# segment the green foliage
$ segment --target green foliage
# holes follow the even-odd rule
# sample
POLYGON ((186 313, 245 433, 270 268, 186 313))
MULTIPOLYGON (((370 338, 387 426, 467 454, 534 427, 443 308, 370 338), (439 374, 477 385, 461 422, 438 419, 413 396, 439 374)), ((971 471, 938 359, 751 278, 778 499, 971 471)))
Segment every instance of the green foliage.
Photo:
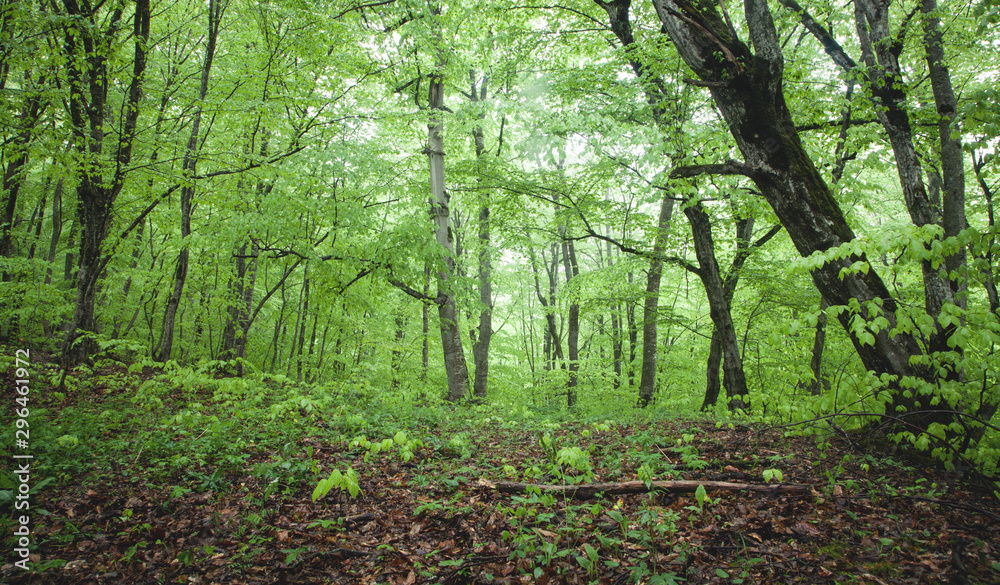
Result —
POLYGON ((356 472, 352 468, 348 467, 344 472, 334 469, 329 476, 318 483, 312 494, 313 501, 316 501, 326 496, 332 489, 337 488, 348 492, 351 497, 357 497, 361 490, 360 489, 356 472))
POLYGON ((365 435, 361 435, 351 440, 349 444, 350 448, 359 448, 367 450, 365 457, 366 462, 371 457, 383 453, 388 455, 397 454, 402 461, 407 462, 411 461, 419 449, 423 448, 424 444, 421 440, 409 437, 405 431, 399 430, 393 437, 374 442, 369 441, 365 435))

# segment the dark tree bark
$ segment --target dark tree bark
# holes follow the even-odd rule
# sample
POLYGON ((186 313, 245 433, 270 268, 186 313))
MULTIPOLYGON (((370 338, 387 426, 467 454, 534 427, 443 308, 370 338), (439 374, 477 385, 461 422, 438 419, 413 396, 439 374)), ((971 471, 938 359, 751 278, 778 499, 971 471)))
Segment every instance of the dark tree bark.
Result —
POLYGON ((305 334, 308 323, 310 296, 310 281, 308 273, 309 264, 304 267, 303 276, 303 298, 301 308, 300 306, 301 322, 297 333, 298 335, 297 348, 295 361, 296 365, 296 379, 300 384, 303 380, 303 357, 305 342, 305 334))
POLYGON ((821 301, 819 314, 815 331, 813 348, 811 356, 810 367, 813 373, 813 379, 809 386, 811 395, 817 396, 821 394, 823 390, 829 386, 828 382, 824 378, 822 374, 822 357, 825 345, 827 318, 826 310, 828 309, 829 305, 824 296, 821 301))
MULTIPOLYGON (((30 152, 30 146, 35 128, 47 104, 36 95, 29 98, 23 107, 20 116, 20 126, 17 133, 3 150, 5 159, 12 154, 4 168, 2 189, 7 199, 3 207, 3 215, 0 219, 0 257, 13 257, 12 235, 19 192, 24 183, 30 152)), ((3 281, 9 280, 9 274, 3 273, 3 281)))
MULTIPOLYGON (((871 92, 878 105, 875 109, 878 119, 885 130, 892 148, 905 202, 912 221, 917 226, 937 225, 941 223, 941 207, 929 196, 924 180, 921 164, 914 144, 913 133, 907 109, 906 89, 899 60, 901 49, 900 41, 891 34, 888 21, 889 2, 885 0, 855 0, 856 23, 871 92)), ((926 313, 936 318, 944 305, 954 301, 953 291, 930 259, 922 262, 926 313)), ((930 340, 931 351, 948 351, 947 341, 952 329, 940 328, 930 340)))
MULTIPOLYGON (((718 290, 710 294, 721 299, 724 304, 724 311, 731 315, 731 307, 742 269, 751 252, 766 243, 780 231, 780 226, 773 227, 756 241, 752 241, 754 222, 753 217, 736 220, 736 250, 730 267, 723 280, 721 294, 718 290)), ((722 330, 714 321, 708 361, 706 394, 701 410, 706 410, 716 403, 720 388, 719 372, 720 364, 727 371, 723 360, 724 356, 731 369, 737 362, 742 364, 742 352, 735 337, 727 339, 722 330)), ((706 280, 703 274, 699 273, 707 292, 709 286, 714 286, 714 279, 706 280)), ((743 379, 745 391, 745 375, 740 364, 739 371, 735 376, 737 380, 743 379)), ((733 395, 727 384, 727 396, 730 400, 730 410, 736 410, 732 404, 733 395)), ((703 221, 698 229, 704 229, 703 221)), ((699 238, 695 236, 696 247, 699 238)), ((692 233, 696 228, 692 224, 692 233)))
MULTIPOLYGON (((422 307, 422 364, 421 379, 426 381, 429 368, 429 305, 423 302, 422 307)), ((429 296, 430 274, 430 268, 428 264, 425 268, 425 276, 423 292, 425 296, 429 296)))
MULTIPOLYGON (((925 16, 925 27, 924 44, 936 109, 939 117, 938 124, 943 190, 942 224, 945 237, 954 237, 967 227, 965 208, 965 172, 961 138, 957 128, 958 105, 946 63, 937 0, 922 0, 921 9, 925 16)), ((949 277, 954 301, 964 309, 966 305, 965 294, 959 294, 967 281, 964 273, 967 261, 964 247, 959 246, 957 253, 946 257, 946 267, 949 272, 962 278, 949 277)))
MULTIPOLYGON (((731 411, 748 410, 749 406, 748 391, 735 329, 730 310, 730 304, 733 293, 727 293, 716 258, 710 217, 699 202, 685 207, 684 211, 691 225, 696 256, 699 264, 698 274, 704 285, 709 303, 710 313, 716 333, 713 333, 712 345, 717 349, 721 349, 723 357, 723 382, 729 401, 728 406, 731 411)), ((714 394, 718 396, 718 362, 713 365, 710 361, 707 373, 708 381, 705 404, 707 405, 714 381, 714 394)), ((730 290, 735 291, 735 278, 730 290)))
MULTIPOLYGON (((635 368, 634 366, 638 349, 638 329, 635 314, 636 305, 632 302, 627 302, 626 307, 626 323, 628 331, 629 345, 629 360, 627 366, 627 375, 630 389, 635 386, 635 368)), ((630 271, 627 275, 627 280, 630 285, 634 283, 634 274, 630 271)))
POLYGON ((147 60, 151 16, 149 0, 136 0, 133 30, 135 46, 132 62, 132 77, 122 109, 123 119, 109 174, 104 164, 83 164, 83 160, 99 159, 108 153, 108 146, 105 142, 109 112, 119 110, 108 105, 108 83, 110 48, 117 38, 122 15, 120 6, 108 17, 106 29, 101 29, 95 12, 73 0, 63 0, 64 13, 75 23, 65 31, 66 53, 68 57, 67 75, 70 90, 69 109, 74 144, 82 161, 77 184, 77 216, 81 227, 75 308, 62 349, 62 360, 68 366, 73 366, 96 351, 96 344, 85 336, 98 332, 95 304, 101 268, 102 248, 112 221, 115 202, 123 187, 130 161, 136 132, 147 60))
MULTIPOLYGON (((781 47, 766 0, 747 0, 744 4, 747 25, 755 53, 741 41, 719 13, 716 4, 703 0, 691 5, 670 0, 653 0, 658 16, 685 62, 694 70, 699 79, 691 82, 708 88, 745 160, 732 166, 753 180, 782 223, 800 254, 807 256, 850 242, 855 238, 830 190, 803 147, 782 93, 783 59, 781 47)), ((862 254, 829 260, 812 272, 813 281, 831 304, 846 305, 853 298, 861 304, 861 316, 869 322, 876 317, 886 318, 890 327, 878 330, 853 328, 849 311, 838 316, 866 367, 873 372, 897 377, 919 376, 933 381, 933 375, 911 364, 909 359, 922 353, 918 342, 911 334, 888 335, 896 323, 897 303, 876 272, 851 269, 854 262, 868 262, 862 254)), ((887 401, 887 413, 905 412, 918 413, 909 420, 921 427, 932 422, 951 422, 951 416, 930 412, 893 385, 891 399, 887 401)))
MULTIPOLYGON (((576 293, 570 290, 571 298, 569 302, 567 321, 567 354, 568 360, 567 407, 574 407, 577 400, 577 394, 579 363, 579 323, 580 308, 576 293)), ((577 262, 574 242, 566 238, 566 228, 564 224, 560 229, 563 237, 562 241, 564 272, 568 290, 570 282, 579 275, 579 268, 577 262)))
POLYGON ((405 306, 401 303, 395 310, 394 322, 396 330, 394 343, 391 350, 392 358, 391 364, 393 373, 392 388, 396 389, 400 386, 403 360, 403 349, 405 345, 406 335, 406 326, 407 322, 404 310, 405 306))

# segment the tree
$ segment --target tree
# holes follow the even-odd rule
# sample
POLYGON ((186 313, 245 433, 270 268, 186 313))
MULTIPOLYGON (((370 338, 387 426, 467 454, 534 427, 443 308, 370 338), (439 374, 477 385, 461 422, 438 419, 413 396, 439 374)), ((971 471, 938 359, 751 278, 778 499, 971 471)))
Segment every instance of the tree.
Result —
POLYGON ((438 294, 435 300, 438 310, 445 367, 448 379, 448 399, 455 402, 465 396, 468 388, 468 373, 462 344, 454 285, 455 276, 454 241, 450 219, 449 196, 445 188, 444 167, 444 129, 442 115, 444 108, 444 91, 443 76, 437 73, 428 79, 428 107, 431 113, 428 129, 427 153, 430 173, 430 210, 437 242, 444 252, 443 265, 438 271, 438 294))
POLYGON ((102 248, 112 222, 116 201, 124 186, 131 160, 140 110, 147 59, 151 17, 149 0, 137 0, 133 17, 134 54, 131 61, 131 81, 120 109, 123 113, 121 126, 112 134, 108 127, 115 119, 109 113, 120 110, 108 104, 110 62, 119 33, 124 10, 120 5, 109 14, 103 29, 99 22, 99 10, 85 1, 82 5, 75 0, 64 0, 62 16, 66 17, 65 34, 65 51, 68 62, 67 72, 70 95, 68 102, 73 138, 80 165, 77 180, 77 215, 81 228, 76 300, 74 314, 63 344, 63 359, 70 366, 94 351, 93 342, 85 337, 98 331, 95 304, 102 259, 102 248), (119 136, 115 144, 106 138, 110 134, 119 136))
POLYGON ((182 241, 173 279, 173 287, 166 304, 161 339, 154 358, 162 362, 169 361, 172 352, 175 320, 187 277, 190 251, 184 240, 191 236, 191 219, 195 187, 193 180, 197 167, 200 151, 200 145, 204 143, 201 134, 201 126, 203 111, 203 104, 207 96, 210 76, 223 14, 228 3, 223 0, 209 0, 208 11, 208 21, 204 61, 201 70, 199 95, 193 116, 190 135, 186 146, 182 168, 183 178, 180 196, 181 217, 180 228, 182 241))
MULTIPOLYGON (((740 174, 750 177, 770 204, 801 255, 822 254, 852 242, 855 237, 832 193, 803 146, 785 100, 782 79, 784 64, 782 49, 769 8, 764 0, 748 0, 743 7, 754 52, 744 43, 716 6, 703 2, 688 4, 665 0, 653 0, 657 14, 685 62, 699 77, 690 82, 707 88, 727 123, 744 160, 707 170, 740 174)), ((886 401, 886 414, 912 413, 911 422, 924 429, 933 422, 951 422, 951 414, 940 414, 940 410, 951 410, 952 404, 931 411, 910 392, 903 392, 900 385, 905 378, 933 381, 934 374, 910 361, 922 355, 921 347, 912 333, 889 334, 897 325, 897 303, 877 274, 869 269, 866 255, 845 245, 845 254, 833 252, 811 272, 815 284, 832 305, 856 304, 865 325, 855 326, 851 313, 842 311, 838 316, 866 367, 875 373, 891 376, 891 398, 886 401), (880 328, 875 322, 888 324, 880 328)))

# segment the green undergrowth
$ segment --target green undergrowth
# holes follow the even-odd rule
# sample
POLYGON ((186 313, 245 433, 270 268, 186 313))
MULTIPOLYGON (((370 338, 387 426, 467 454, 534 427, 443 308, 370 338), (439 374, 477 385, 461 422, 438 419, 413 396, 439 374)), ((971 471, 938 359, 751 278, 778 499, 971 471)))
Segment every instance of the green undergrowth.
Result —
MULTIPOLYGON (((461 518, 478 510, 468 496, 479 480, 568 485, 606 481, 657 481, 704 476, 741 469, 739 480, 773 484, 785 482, 805 465, 821 497, 861 494, 871 498, 942 498, 948 488, 920 477, 904 459, 849 452, 831 446, 840 433, 817 426, 768 431, 782 441, 811 432, 816 459, 806 464, 790 446, 760 452, 751 441, 765 427, 757 421, 654 409, 552 410, 502 402, 449 405, 424 393, 392 393, 344 383, 308 385, 270 376, 229 377, 217 363, 198 368, 105 360, 72 372, 58 390, 61 373, 55 365, 40 363, 31 366, 30 378, 41 381, 30 396, 30 451, 34 455, 31 494, 42 512, 66 490, 130 481, 135 486, 152 486, 168 495, 164 507, 201 494, 217 499, 233 493, 261 509, 242 517, 240 527, 265 547, 276 530, 266 512, 278 502, 310 500, 317 506, 385 497, 386 485, 415 490, 414 517, 461 518), (879 480, 878 469, 914 478, 909 484, 887 484, 879 480), (733 437, 746 437, 743 444, 726 444, 733 437)), ((626 505, 612 496, 582 503, 535 489, 509 498, 494 506, 509 563, 531 578, 555 578, 578 570, 596 583, 600 574, 628 572, 628 582, 677 583, 701 550, 681 533, 703 531, 726 519, 716 496, 701 489, 670 506, 659 495, 645 495, 626 505)), ((748 554, 717 569, 726 582, 742 583, 762 560, 748 554)), ((17 489, 16 477, 4 470, 0 475, 0 506, 9 507, 17 489)), ((73 533, 70 522, 49 537, 51 543, 85 541, 89 535, 73 533)), ((186 566, 210 556, 207 551, 185 549, 176 560, 186 566)), ((319 520, 310 523, 310 530, 344 530, 343 521, 319 520)), ((136 555, 156 541, 147 538, 132 543, 124 555, 136 555)), ((425 579, 448 569, 453 559, 423 568, 425 579)), ((872 536, 889 555, 900 540, 872 536)), ((0 438, 5 458, 15 452, 12 435, 0 438)), ((291 565, 303 550, 288 549, 285 560, 291 565)), ((11 535, 9 513, 0 529, 11 535)))

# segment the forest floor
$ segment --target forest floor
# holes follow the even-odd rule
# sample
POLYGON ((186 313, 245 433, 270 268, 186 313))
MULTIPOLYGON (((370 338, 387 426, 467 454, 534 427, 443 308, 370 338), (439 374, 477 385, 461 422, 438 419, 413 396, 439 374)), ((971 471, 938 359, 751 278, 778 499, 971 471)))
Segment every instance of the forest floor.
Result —
MULTIPOLYGON (((220 385, 210 393, 196 384, 165 385, 154 408, 135 403, 136 390, 114 382, 145 383, 137 394, 150 401, 151 371, 108 368, 91 373, 97 382, 74 393, 41 395, 32 429, 36 471, 30 512, 33 542, 30 573, 14 567, 12 501, 0 498, 5 555, 0 580, 6 584, 200 583, 205 584, 332 583, 376 584, 569 583, 1000 583, 1000 510, 994 485, 955 473, 908 463, 884 449, 864 450, 855 437, 833 433, 807 436, 768 426, 657 418, 579 422, 498 414, 495 409, 438 407, 382 416, 379 409, 313 409, 313 402, 298 395, 295 410, 269 410, 273 422, 254 418, 220 396, 220 385), (802 493, 738 490, 639 493, 577 500, 548 493, 500 493, 494 482, 554 484, 634 481, 638 479, 804 486, 802 493), (351 468, 360 490, 353 498, 346 483, 314 502, 312 496, 319 480, 351 468)), ((0 455, 10 462, 14 444, 5 438, 0 455)))

